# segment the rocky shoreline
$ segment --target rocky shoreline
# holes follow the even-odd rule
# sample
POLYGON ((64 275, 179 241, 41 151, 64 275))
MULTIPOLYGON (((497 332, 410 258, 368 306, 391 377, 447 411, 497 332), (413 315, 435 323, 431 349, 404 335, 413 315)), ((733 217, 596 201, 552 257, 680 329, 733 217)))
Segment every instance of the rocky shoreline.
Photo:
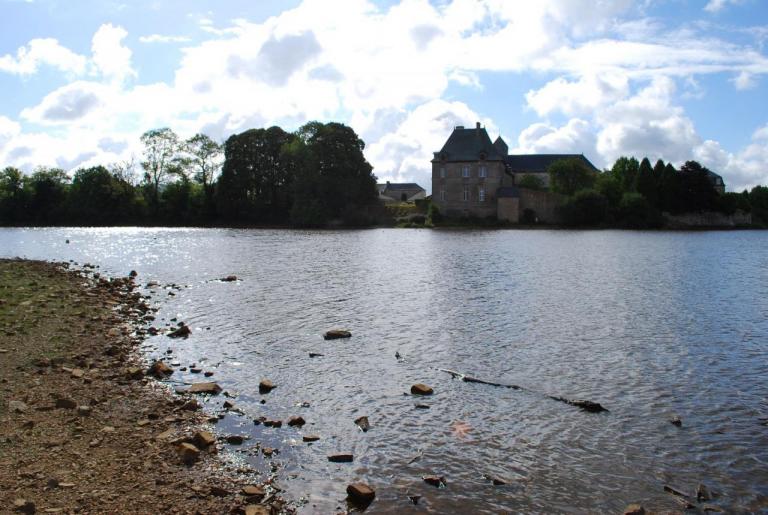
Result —
POLYGON ((93 266, 72 270, 68 264, 20 260, 0 260, 0 503, 0 511, 26 513, 237 513, 253 515, 293 512, 295 507, 280 497, 278 487, 270 481, 259 481, 258 473, 241 465, 229 463, 217 454, 223 445, 208 428, 206 418, 193 395, 176 393, 151 376, 167 373, 145 365, 137 346, 144 338, 144 325, 153 320, 152 309, 137 290, 133 277, 108 279, 93 266))

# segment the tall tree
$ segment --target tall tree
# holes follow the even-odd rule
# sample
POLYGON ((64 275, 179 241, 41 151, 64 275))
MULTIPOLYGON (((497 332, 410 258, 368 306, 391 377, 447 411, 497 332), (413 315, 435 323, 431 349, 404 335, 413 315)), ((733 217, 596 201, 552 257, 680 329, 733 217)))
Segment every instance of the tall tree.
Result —
POLYGON ((185 150, 189 155, 190 161, 190 165, 193 171, 195 180, 202 185, 206 201, 206 209, 210 212, 213 206, 213 185, 217 175, 222 165, 223 147, 208 136, 199 132, 185 142, 185 150))
POLYGON ((96 225, 114 225, 135 222, 139 214, 135 188, 129 183, 112 173, 102 166, 76 170, 71 186, 69 198, 70 212, 74 219, 80 223, 85 222, 96 225))
POLYGON ((68 190, 70 179, 63 169, 40 167, 29 178, 29 185, 31 190, 30 209, 32 217, 36 222, 48 224, 61 224, 64 220, 68 190))
POLYGON ((657 205, 658 201, 658 193, 656 183, 654 179, 653 169, 649 160, 646 156, 640 163, 639 170, 636 182, 637 188, 637 192, 641 194, 651 205, 657 205))
POLYGON ((550 181, 550 188, 552 191, 566 195, 572 195, 578 191, 591 188, 595 182, 597 174, 586 165, 582 159, 576 158, 563 159, 558 160, 551 164, 548 170, 550 181))
POLYGON ((147 131, 141 137, 141 141, 144 146, 144 160, 141 164, 145 172, 144 179, 150 190, 153 213, 157 215, 159 211, 160 195, 160 185, 166 181, 170 173, 179 149, 179 143, 178 136, 169 127, 147 131))
POLYGON ((299 155, 303 163, 297 172, 292 220, 299 225, 317 225, 332 220, 343 220, 348 224, 365 223, 365 209, 377 201, 376 178, 372 172, 372 168, 363 155, 365 144, 350 127, 337 123, 310 122, 299 129, 297 134, 303 145, 295 145, 289 148, 299 155))
POLYGON ((29 196, 24 187, 24 175, 20 169, 13 167, 7 167, 0 172, 0 223, 15 223, 21 221, 28 213, 27 205, 29 196))
POLYGON ((287 219, 292 200, 291 186, 293 177, 282 149, 295 137, 278 127, 271 127, 267 129, 252 129, 230 137, 224 144, 225 162, 218 182, 217 201, 223 216, 230 219, 242 219, 252 222, 278 222, 287 219))
POLYGON ((636 158, 620 157, 612 167, 611 172, 622 185, 622 189, 626 192, 636 191, 636 186, 637 176, 639 172, 639 163, 636 158))

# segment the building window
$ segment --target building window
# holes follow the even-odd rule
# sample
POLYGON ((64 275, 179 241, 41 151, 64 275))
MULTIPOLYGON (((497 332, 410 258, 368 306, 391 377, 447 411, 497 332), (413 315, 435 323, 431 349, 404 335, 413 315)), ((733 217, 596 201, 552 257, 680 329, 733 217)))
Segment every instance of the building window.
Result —
POLYGON ((478 190, 478 201, 480 202, 484 202, 485 200, 485 189, 484 187, 480 187, 478 190))
POLYGON ((446 176, 446 171, 445 167, 441 167, 439 173, 440 178, 445 178, 446 176))
POLYGON ((481 178, 486 178, 487 176, 487 171, 485 166, 480 166, 478 176, 481 178))
POLYGON ((466 165, 462 167, 462 177, 466 178, 470 177, 470 167, 467 165, 466 165))
POLYGON ((463 194, 463 201, 469 201, 470 197, 469 187, 464 187, 463 194))
POLYGON ((441 201, 445 201, 446 194, 445 189, 441 189, 440 192, 440 199, 441 201))

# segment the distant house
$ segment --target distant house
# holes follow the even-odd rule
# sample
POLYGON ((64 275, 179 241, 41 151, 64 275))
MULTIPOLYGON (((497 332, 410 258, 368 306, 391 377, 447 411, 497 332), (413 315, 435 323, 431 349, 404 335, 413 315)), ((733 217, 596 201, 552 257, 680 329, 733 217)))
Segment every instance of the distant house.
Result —
POLYGON ((379 199, 386 203, 395 202, 401 202, 412 201, 425 198, 427 191, 416 183, 392 183, 388 181, 384 184, 377 184, 378 193, 379 199))
POLYGON ((500 136, 492 143, 487 131, 478 122, 474 128, 455 127, 442 149, 434 154, 432 161, 432 201, 443 214, 456 217, 468 216, 484 218, 491 217, 518 223, 523 217, 548 222, 554 222, 556 208, 560 201, 560 196, 544 191, 537 191, 522 187, 521 180, 528 176, 534 176, 542 186, 549 186, 549 177, 547 171, 551 164, 558 160, 575 158, 583 161, 590 169, 597 170, 582 154, 549 154, 509 155, 507 145, 500 136))

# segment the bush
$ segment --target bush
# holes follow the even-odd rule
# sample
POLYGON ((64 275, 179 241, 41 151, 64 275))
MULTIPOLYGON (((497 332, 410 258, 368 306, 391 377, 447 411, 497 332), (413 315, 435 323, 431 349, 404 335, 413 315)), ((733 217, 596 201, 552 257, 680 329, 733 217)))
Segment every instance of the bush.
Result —
POLYGON ((577 192, 573 197, 569 198, 561 208, 561 215, 567 225, 584 226, 593 226, 602 224, 605 220, 607 211, 607 200, 603 195, 592 189, 584 189, 577 192))
POLYGON ((541 178, 534 175, 525 175, 516 181, 518 187, 536 190, 545 190, 546 188, 544 182, 541 178))
POLYGON ((623 195, 619 205, 619 217, 621 225, 628 228, 657 228, 663 226, 663 218, 660 212, 642 195, 638 193, 630 192, 623 195))
POLYGON ((442 215, 439 210, 435 204, 430 202, 427 212, 427 217, 426 222, 430 224, 430 225, 440 223, 443 219, 442 215))

